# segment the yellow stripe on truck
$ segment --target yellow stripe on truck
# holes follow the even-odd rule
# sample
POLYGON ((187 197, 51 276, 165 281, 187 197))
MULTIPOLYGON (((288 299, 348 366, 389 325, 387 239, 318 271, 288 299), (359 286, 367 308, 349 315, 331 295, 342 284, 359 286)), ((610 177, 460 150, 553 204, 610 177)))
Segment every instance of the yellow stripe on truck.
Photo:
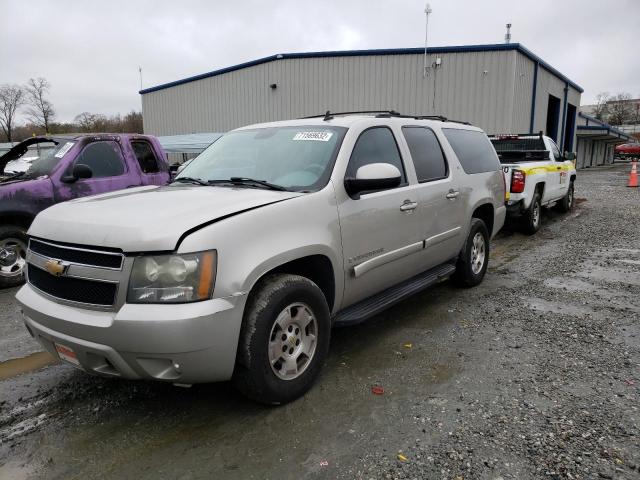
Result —
POLYGON ((573 167, 568 165, 562 165, 559 170, 557 165, 549 165, 547 166, 542 166, 530 167, 518 166, 516 169, 521 171, 528 175, 542 174, 542 173, 562 171, 568 171, 573 170, 573 167))

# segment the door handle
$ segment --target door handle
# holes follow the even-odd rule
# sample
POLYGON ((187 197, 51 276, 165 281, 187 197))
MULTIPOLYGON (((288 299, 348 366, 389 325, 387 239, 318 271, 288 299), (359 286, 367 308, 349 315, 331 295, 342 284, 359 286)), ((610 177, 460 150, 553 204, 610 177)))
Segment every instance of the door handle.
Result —
POLYGON ((446 194, 446 198, 452 200, 458 197, 460 193, 459 191, 451 190, 446 194))
POLYGON ((405 200, 401 206, 400 205, 400 210, 404 212, 411 211, 415 210, 417 207, 417 202, 413 202, 410 200, 405 200))

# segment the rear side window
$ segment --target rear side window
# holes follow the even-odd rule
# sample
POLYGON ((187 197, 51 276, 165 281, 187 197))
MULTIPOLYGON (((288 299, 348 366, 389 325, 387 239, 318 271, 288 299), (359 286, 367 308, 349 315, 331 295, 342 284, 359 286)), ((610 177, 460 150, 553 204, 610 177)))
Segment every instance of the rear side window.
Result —
POLYGON ((121 153, 120 147, 115 141, 99 141, 88 144, 76 160, 75 164, 83 164, 89 167, 92 171, 92 178, 96 178, 120 176, 125 172, 125 168, 121 153))
POLYGON ((149 174, 150 173, 155 173, 159 172, 159 169, 153 149, 150 143, 146 141, 132 141, 131 145, 140 167, 143 173, 149 174))
POLYGON ((443 132, 459 160, 464 170, 468 174, 473 174, 486 172, 497 171, 500 167, 499 161, 495 150, 485 133, 480 131, 459 129, 442 129, 443 132))
POLYGON ((407 142, 416 171, 417 177, 419 182, 423 182, 445 178, 448 172, 446 161, 439 142, 435 134, 431 129, 423 127, 410 127, 402 127, 404 137, 407 142))
POLYGON ((390 129, 383 127, 375 127, 364 131, 357 140, 352 153, 347 171, 347 177, 355 177, 357 170, 362 166, 375 163, 388 163, 396 166, 401 173, 401 183, 406 183, 406 179, 401 157, 394 137, 390 129))

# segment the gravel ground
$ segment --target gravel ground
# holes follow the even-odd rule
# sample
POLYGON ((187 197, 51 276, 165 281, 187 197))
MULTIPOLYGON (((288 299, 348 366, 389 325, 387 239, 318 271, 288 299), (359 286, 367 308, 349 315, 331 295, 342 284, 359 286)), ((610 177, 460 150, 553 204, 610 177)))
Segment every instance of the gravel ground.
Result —
MULTIPOLYGON (((639 392, 640 365, 640 190, 625 188, 628 165, 579 171, 576 208, 569 215, 547 212, 542 230, 532 238, 508 229, 494 241, 490 269, 482 286, 458 291, 447 282, 410 299, 361 326, 334 331, 330 356, 318 385, 301 400, 279 408, 265 408, 244 400, 226 384, 195 386, 188 391, 157 383, 116 381, 90 377, 66 365, 55 365, 0 381, 0 478, 240 478, 443 479, 640 478, 639 392), (371 386, 383 387, 383 395, 373 395, 371 386)), ((0 294, 2 328, 14 333, 15 307, 0 294)), ((34 351, 28 340, 15 337, 21 352, 34 351)))
POLYGON ((374 451, 364 457, 343 478, 542 478, 640 478, 640 439, 638 435, 640 364, 640 191, 622 188, 626 171, 618 168, 581 173, 576 195, 580 204, 573 215, 550 224, 538 234, 543 243, 521 238, 512 253, 518 257, 506 267, 492 271, 493 275, 519 274, 513 285, 488 294, 476 290, 450 304, 455 311, 469 312, 468 305, 474 305, 473 311, 459 319, 460 327, 452 331, 451 342, 485 346, 465 362, 464 372, 440 394, 428 399, 417 399, 410 412, 415 441, 406 443, 400 457, 374 451))

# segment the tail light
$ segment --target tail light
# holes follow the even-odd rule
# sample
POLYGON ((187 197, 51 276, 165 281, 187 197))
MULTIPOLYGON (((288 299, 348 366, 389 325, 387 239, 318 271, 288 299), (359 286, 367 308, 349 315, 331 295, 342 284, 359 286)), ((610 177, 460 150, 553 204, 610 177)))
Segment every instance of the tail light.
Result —
POLYGON ((525 180, 526 178, 525 173, 519 170, 513 170, 511 178, 511 190, 510 188, 511 193, 522 193, 525 188, 525 180))

